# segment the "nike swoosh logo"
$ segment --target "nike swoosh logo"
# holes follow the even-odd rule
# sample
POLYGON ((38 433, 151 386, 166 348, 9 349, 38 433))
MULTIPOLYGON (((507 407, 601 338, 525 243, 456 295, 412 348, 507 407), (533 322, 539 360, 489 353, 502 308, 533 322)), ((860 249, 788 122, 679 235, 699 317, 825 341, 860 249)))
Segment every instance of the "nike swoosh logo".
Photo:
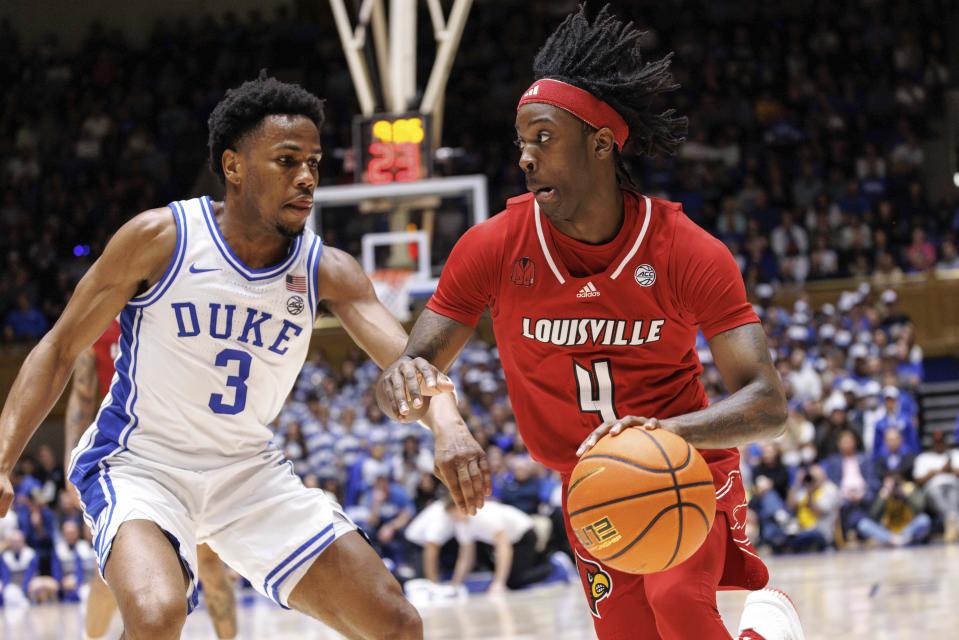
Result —
POLYGON ((189 272, 197 274, 206 272, 219 271, 219 268, 198 268, 194 262, 189 268, 189 272))

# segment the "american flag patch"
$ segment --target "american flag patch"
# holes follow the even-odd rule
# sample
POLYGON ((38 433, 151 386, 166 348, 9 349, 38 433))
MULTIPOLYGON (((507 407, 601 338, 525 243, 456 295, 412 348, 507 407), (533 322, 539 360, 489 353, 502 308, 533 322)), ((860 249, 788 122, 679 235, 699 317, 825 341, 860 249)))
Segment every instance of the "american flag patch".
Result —
POLYGON ((307 281, 306 276, 287 274, 286 277, 286 289, 289 291, 304 294, 307 292, 307 281))

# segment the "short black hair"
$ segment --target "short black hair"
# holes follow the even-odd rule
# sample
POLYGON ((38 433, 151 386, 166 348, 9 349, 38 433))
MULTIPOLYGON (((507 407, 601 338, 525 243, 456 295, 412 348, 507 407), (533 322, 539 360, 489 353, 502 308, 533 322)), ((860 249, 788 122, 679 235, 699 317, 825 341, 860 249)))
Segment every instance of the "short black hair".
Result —
POLYGON ((643 64, 638 43, 644 33, 631 22, 626 22, 611 13, 607 3, 590 24, 584 2, 576 13, 570 14, 548 39, 534 59, 533 68, 535 79, 551 78, 579 87, 607 103, 625 119, 630 129, 630 138, 645 154, 674 153, 685 140, 688 122, 686 117, 676 117, 673 108, 657 114, 651 110, 651 103, 656 96, 679 88, 669 69, 673 53, 656 61, 643 64))
POLYGON ((273 115, 300 115, 310 118, 320 130, 324 121, 324 106, 322 100, 296 84, 285 83, 267 75, 264 69, 257 79, 245 82, 237 88, 229 90, 213 110, 208 120, 209 132, 208 146, 210 154, 210 167, 223 183, 225 177, 221 162, 223 152, 227 149, 233 149, 242 137, 257 127, 266 116, 273 115))

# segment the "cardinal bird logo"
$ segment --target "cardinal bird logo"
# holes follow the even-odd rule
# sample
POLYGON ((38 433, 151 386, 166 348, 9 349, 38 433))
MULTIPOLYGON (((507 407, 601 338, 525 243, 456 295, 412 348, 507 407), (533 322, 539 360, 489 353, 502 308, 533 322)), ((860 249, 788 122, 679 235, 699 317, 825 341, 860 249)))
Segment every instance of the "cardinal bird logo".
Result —
POLYGON ((613 589, 613 582, 610 574, 594 561, 588 560, 577 551, 575 553, 589 601, 590 611, 594 617, 601 618, 599 611, 599 603, 609 597, 613 589))

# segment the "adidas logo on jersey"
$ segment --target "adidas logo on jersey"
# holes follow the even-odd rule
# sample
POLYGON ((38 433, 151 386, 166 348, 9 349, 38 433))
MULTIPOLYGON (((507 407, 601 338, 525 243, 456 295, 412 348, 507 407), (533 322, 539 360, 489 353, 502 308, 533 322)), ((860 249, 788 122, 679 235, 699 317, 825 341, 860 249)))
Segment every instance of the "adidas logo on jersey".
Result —
POLYGON ((586 299, 590 298, 599 297, 601 294, 592 282, 588 282, 584 287, 582 287, 576 295, 577 298, 582 299, 586 299))

